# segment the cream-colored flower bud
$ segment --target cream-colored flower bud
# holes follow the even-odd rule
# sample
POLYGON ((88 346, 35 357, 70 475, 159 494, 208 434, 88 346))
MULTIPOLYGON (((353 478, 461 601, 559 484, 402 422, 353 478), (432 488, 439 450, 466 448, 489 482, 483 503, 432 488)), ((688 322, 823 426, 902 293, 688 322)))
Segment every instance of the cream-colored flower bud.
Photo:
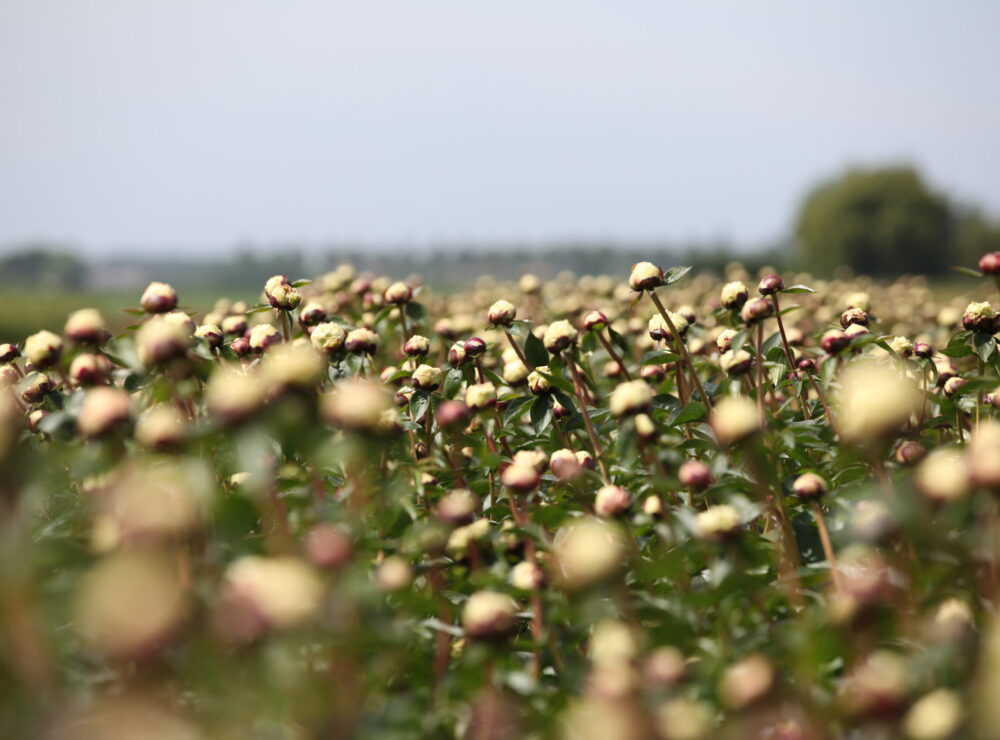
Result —
POLYGON ((176 408, 169 404, 160 404, 152 408, 138 418, 135 431, 135 438, 142 444, 148 448, 157 450, 171 449, 177 446, 183 441, 186 431, 186 423, 176 408))
POLYGON ((251 349, 257 352, 262 352, 269 347, 273 345, 281 342, 281 334, 272 324, 259 324, 252 327, 250 331, 249 342, 251 349))
POLYGON ((83 344, 97 344, 104 340, 107 335, 106 321, 100 312, 93 308, 84 308, 76 311, 69 316, 64 327, 64 334, 72 342, 83 344))
POLYGON ((720 400, 714 408, 710 418, 710 422, 716 437, 722 444, 730 444, 738 442, 760 431, 760 419, 755 403, 745 396, 729 396, 720 400))
POLYGON ((261 376, 263 381, 276 391, 288 389, 300 389, 304 390, 314 387, 321 379, 327 366, 326 358, 309 345, 277 345, 265 352, 261 366, 261 376))
POLYGON ((923 495, 933 502, 942 503, 953 501, 966 497, 970 492, 971 485, 967 464, 958 448, 944 447, 933 451, 918 465, 914 478, 917 487, 923 495))
POLYGON ((63 344, 61 337, 47 329, 28 336, 24 344, 24 355, 28 361, 38 369, 44 369, 52 366, 57 363, 62 352, 63 344))
POLYGON ((316 350, 330 354, 337 352, 343 348, 347 333, 344 328, 332 322, 324 322, 313 327, 310 336, 310 341, 312 345, 316 350))
POLYGON ((151 282, 147 287, 141 296, 140 303, 141 307, 148 313, 155 314, 164 313, 175 309, 178 301, 177 294, 173 287, 168 284, 160 282, 151 282))
POLYGON ((585 588, 605 580, 618 571, 624 565, 625 551, 620 531, 612 525, 594 517, 581 517, 557 531, 553 544, 553 577, 562 587, 573 590, 585 588))
POLYGON ((556 354, 575 343, 578 337, 578 332, 569 321, 563 320, 553 322, 547 327, 542 340, 544 345, 549 352, 556 354))
POLYGON ((195 330, 194 335, 196 338, 204 340, 208 345, 214 348, 221 346, 224 338, 222 330, 216 324, 202 324, 195 330))
POLYGON ((724 705, 734 710, 741 710, 757 702, 770 692, 775 682, 775 674, 773 666, 764 656, 756 654, 747 657, 727 667, 720 682, 719 693, 724 705))
POLYGON ((543 584, 545 580, 544 571, 535 563, 528 561, 523 561, 512 567, 509 577, 509 581, 512 586, 517 589, 527 591, 533 591, 539 589, 543 584))
POLYGON ((497 396, 495 386, 490 382, 475 384, 469 386, 466 391, 465 401, 468 408, 474 411, 478 411, 491 408, 496 405, 497 396))
POLYGON ((955 692, 949 689, 938 689, 925 695, 914 703, 903 719, 903 729, 910 740, 946 740, 953 737, 964 721, 965 712, 962 700, 955 692))
POLYGON ((868 360, 859 360, 848 365, 840 375, 841 387, 836 403, 836 414, 840 433, 844 440, 860 444, 880 438, 894 435, 920 407, 921 395, 914 379, 895 367, 880 365, 868 360))
POLYGON ((128 423, 131 416, 131 398, 127 392, 116 388, 101 386, 88 391, 84 397, 77 419, 77 427, 81 435, 88 438, 100 437, 128 423))
POLYGON ((371 381, 359 380, 342 384, 324 396, 321 402, 321 413, 327 421, 350 430, 366 432, 376 431, 383 421, 383 413, 387 411, 395 411, 392 397, 387 388, 381 384, 371 381))
POLYGON ((462 612, 462 623, 467 635, 473 639, 492 640, 506 638, 512 631, 515 623, 516 605, 508 595, 486 590, 474 593, 467 601, 462 612))
POLYGON ((386 303, 397 305, 408 303, 412 298, 412 290, 409 285, 401 281, 397 281, 386 288, 383 296, 386 303))
POLYGON ((547 366, 541 366, 530 372, 527 377, 527 381, 530 392, 536 395, 541 395, 547 393, 551 390, 551 384, 549 380, 546 376, 551 374, 551 369, 547 366))
POLYGON ((631 502, 630 494, 623 487, 612 485, 607 485, 600 488, 595 495, 594 507, 596 515, 606 518, 612 518, 620 516, 626 512, 631 502))
POLYGON ((409 563, 399 556, 389 556, 384 559, 375 572, 375 581, 378 588, 382 591, 391 593, 400 591, 406 588, 411 584, 413 576, 412 569, 409 563))
POLYGON ((505 362, 502 375, 504 382, 511 386, 519 384, 527 378, 530 371, 519 358, 515 358, 505 362))
POLYGON ((263 401, 264 386, 256 375, 243 373, 229 366, 220 366, 213 373, 209 380, 205 394, 206 403, 210 412, 225 423, 234 424, 243 421, 256 411, 263 401))
POLYGON ((609 404, 612 415, 616 417, 639 413, 648 410, 652 404, 653 394, 648 384, 640 379, 619 384, 611 394, 609 404))
POLYGON ((646 261, 633 264, 629 279, 629 285, 635 292, 655 289, 663 284, 664 280, 664 273, 662 269, 650 262, 646 261))
POLYGON ((319 607, 323 591, 323 585, 313 568, 300 558, 289 556, 267 557, 251 555, 239 558, 227 568, 223 581, 223 591, 231 597, 235 597, 265 623, 267 629, 282 630, 297 626, 310 619, 319 607))
POLYGON ((809 499, 816 499, 825 495, 829 489, 827 483, 823 478, 817 474, 812 472, 808 472, 799 476, 794 482, 792 488, 794 494, 802 498, 809 499))
POLYGON ((496 326, 508 326, 513 322, 516 317, 516 307, 508 301, 501 299, 492 304, 488 311, 487 318, 489 324, 496 326))
POLYGON ((749 295, 747 286, 742 281, 734 281, 724 285, 721 291, 720 301, 723 307, 729 310, 740 310, 747 300, 749 295))
POLYGON ((374 354, 378 348, 379 342, 379 338, 377 334, 368 328, 361 327, 350 331, 345 338, 344 347, 348 352, 356 354, 374 354))
POLYGON ((696 526, 699 536, 708 540, 721 540, 736 534, 741 527, 741 519, 738 511, 732 505, 712 505, 704 511, 698 513, 696 517, 696 526))
POLYGON ((413 373, 411 377, 411 381, 414 387, 419 390, 431 391, 436 389, 440 386, 443 376, 443 371, 438 367, 425 364, 420 364, 413 373))

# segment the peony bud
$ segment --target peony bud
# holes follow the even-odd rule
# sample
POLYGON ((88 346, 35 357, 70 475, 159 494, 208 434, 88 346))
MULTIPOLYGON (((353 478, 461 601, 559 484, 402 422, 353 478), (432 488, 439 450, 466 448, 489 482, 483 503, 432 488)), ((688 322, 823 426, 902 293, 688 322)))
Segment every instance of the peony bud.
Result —
POLYGON ((866 327, 871 323, 867 312, 859 308, 849 308, 842 313, 840 319, 841 327, 846 330, 850 325, 858 325, 866 327))
POLYGON ((522 463, 520 464, 514 463, 506 467, 501 474, 501 480, 505 486, 516 492, 525 493, 532 491, 537 487, 540 481, 540 476, 536 468, 530 465, 522 463))
POLYGON ((925 342, 917 342, 914 346, 914 354, 918 357, 924 359, 928 359, 932 357, 934 353, 933 347, 925 342))
POLYGON ((466 361, 467 355, 464 342, 456 342, 448 349, 448 361, 453 367, 457 367, 466 361))
POLYGON ((770 692, 775 682, 775 672, 771 664, 764 656, 757 654, 747 657, 727 667, 720 682, 719 691, 723 704, 733 710, 740 710, 760 700, 770 692))
POLYGON ((680 467, 678 474, 681 485, 694 491, 701 492, 707 489, 714 481, 710 468, 707 463, 700 460, 687 460, 680 467))
POLYGON ((619 418, 623 416, 635 414, 647 410, 651 407, 653 396, 652 391, 644 380, 635 380, 619 384, 612 393, 609 404, 612 415, 619 418))
POLYGON ((493 326, 509 326, 513 323, 517 312, 515 306, 511 303, 502 299, 497 301, 489 308, 487 316, 488 323, 493 326))
POLYGON ((895 450, 894 457, 897 463, 907 466, 914 465, 924 459, 927 454, 926 448, 918 442, 908 440, 901 443, 895 450))
POLYGON ((154 314, 159 314, 174 310, 176 308, 178 300, 177 294, 173 287, 167 284, 159 282, 151 282, 147 287, 143 293, 140 300, 140 305, 147 313, 154 314))
POLYGON ((753 368, 753 357, 748 351, 740 349, 741 350, 732 350, 725 352, 721 355, 719 360, 721 369, 731 377, 738 377, 747 373, 753 368))
POLYGON ((412 298, 412 289, 405 283, 400 281, 391 284, 385 291, 383 295, 385 302, 394 305, 400 305, 408 303, 412 298))
POLYGON ((9 343, 0 344, 0 365, 6 365, 22 355, 16 345, 9 343))
POLYGON ((823 496, 827 493, 828 487, 826 481, 820 476, 810 471, 799 476, 794 482, 792 487, 793 493, 801 498, 808 499, 817 499, 823 496))
POLYGON ((744 396, 730 396, 722 399, 718 402, 712 411, 710 422, 716 437, 723 444, 733 444, 739 442, 755 433, 760 431, 760 421, 756 405, 751 400, 744 396))
POLYGON ((566 481, 574 478, 583 470, 574 452, 568 449, 560 449, 553 452, 549 461, 549 468, 553 474, 560 480, 566 481))
POLYGON ((422 364, 413 373, 411 377, 411 381, 414 387, 419 390, 432 391, 436 389, 440 386, 444 372, 438 367, 422 364))
POLYGON ((551 386, 550 382, 546 376, 550 374, 550 370, 548 366, 542 366, 529 373, 527 377, 527 381, 530 392, 536 395, 541 395, 547 393, 551 390, 551 386))
POLYGON ((743 307, 740 314, 742 321, 748 326, 754 325, 774 315, 775 310, 773 302, 766 297, 747 302, 743 307))
POLYGON ((497 640, 505 638, 513 631, 516 614, 516 605, 508 595, 490 591, 478 591, 469 598, 462 611, 462 624, 469 638, 484 640, 497 640))
POLYGON ((611 524, 592 517, 579 517, 556 533, 552 549, 553 577, 564 588, 575 590, 589 587, 605 580, 618 571, 624 564, 626 554, 620 531, 611 524))
POLYGON ((348 564, 353 556, 354 545, 350 535, 340 528, 332 524, 324 523, 313 526, 306 535, 304 546, 306 556, 312 565, 326 569, 335 569, 348 564))
POLYGON ((993 333, 995 321, 997 317, 997 313, 990 303, 985 302, 973 302, 968 305, 962 317, 962 324, 965 329, 973 331, 980 331, 993 333))
POLYGON ((539 589, 545 582, 545 575, 541 568, 535 563, 528 561, 521 561, 510 570, 509 581, 514 588, 525 591, 534 591, 539 589))
POLYGON ((186 423, 176 408, 168 404, 161 404, 153 407, 137 419, 135 431, 135 439, 148 448, 155 450, 169 450, 178 447, 184 440, 186 429, 186 423))
POLYGON ((775 274, 770 274, 762 278, 758 286, 758 290, 761 295, 772 295, 783 290, 785 286, 781 277, 775 274))
POLYGON ((823 334, 820 344, 822 349, 829 354, 836 354, 846 348, 850 343, 850 337, 841 330, 831 329, 823 334))
POLYGON ((234 315, 232 316, 226 316, 222 321, 221 328, 224 334, 231 336, 236 335, 242 336, 247 331, 247 318, 243 315, 234 315))
POLYGON ((97 309, 90 308, 76 311, 69 316, 64 328, 64 334, 70 341, 79 344, 100 344, 108 335, 105 319, 97 309))
POLYGON ((1000 275, 1000 252, 990 252, 982 256, 978 264, 979 270, 985 275, 1000 275))
POLYGON ((379 338, 377 334, 369 329, 362 327, 354 329, 347 333, 344 343, 344 347, 347 352, 359 355, 363 354, 372 355, 377 351, 379 343, 379 338))
POLYGON ((847 441, 862 443, 892 435, 899 430, 920 407, 921 397, 915 382, 896 368, 882 366, 866 359, 850 364, 841 374, 841 390, 836 403, 837 411, 836 415, 842 437, 847 441))
POLYGON ((309 336, 311 345, 318 351, 328 354, 333 354, 339 351, 343 348, 347 333, 343 327, 331 322, 327 322, 318 324, 312 328, 309 336))
POLYGON ((732 311, 737 311, 741 309, 748 299, 748 290, 745 284, 739 280, 725 284, 722 289, 720 301, 723 307, 732 311))
POLYGON ((384 413, 391 412, 395 413, 392 397, 384 385, 372 381, 358 380, 341 384, 322 398, 320 408, 323 417, 331 423, 353 431, 372 433, 382 431, 385 422, 384 413))
POLYGON ((436 419, 439 426, 444 429, 461 428, 466 426, 470 420, 469 408, 461 402, 449 400, 445 400, 438 407, 436 414, 436 419))
POLYGON ((664 273, 662 269, 649 262, 640 262, 633 265, 629 279, 629 286, 635 291, 639 292, 641 291, 652 290, 662 285, 664 281, 664 273))
POLYGON ((423 357, 429 352, 430 346, 430 341, 427 337, 416 334, 406 340, 403 346, 403 353, 410 357, 423 357))
POLYGON ((260 324, 255 326, 250 330, 249 341, 250 349, 255 352, 260 353, 264 351, 269 347, 282 342, 281 334, 272 324, 260 324))
POLYGON ((552 323, 547 327, 543 337, 543 344, 550 353, 554 354, 558 354, 562 351, 576 342, 578 335, 577 331, 567 320, 560 320, 552 323))
POLYGON ((469 491, 465 489, 456 489, 443 497, 437 504, 436 511, 438 518, 445 523, 454 526, 468 523, 473 519, 479 507, 479 503, 476 497, 469 491))
POLYGON ((495 407, 497 399, 495 386, 490 382, 483 383, 470 385, 467 389, 466 394, 466 404, 471 411, 479 411, 495 407))
POLYGON ((587 331, 601 331, 607 327, 608 319, 604 313, 598 310, 592 310, 584 317, 583 326, 587 331))
POLYGON ((472 337, 465 341, 463 348, 467 357, 475 358, 480 356, 485 353, 487 349, 487 345, 485 341, 478 337, 472 337))
POLYGON ((223 334, 220 328, 213 324, 203 324, 196 329, 194 333, 195 337, 203 340, 211 347, 216 348, 221 346, 224 338, 223 334))
POLYGON ((600 488, 595 495, 594 509, 598 516, 606 518, 613 518, 624 514, 630 506, 631 500, 630 493, 620 486, 608 485, 600 488))
POLYGON ((141 326, 136 335, 137 351, 139 358, 146 367, 152 367, 166 363, 171 360, 184 355, 191 342, 192 335, 183 327, 177 323, 165 319, 160 315, 149 320, 141 326))
POLYGON ((63 345, 62 339, 51 331, 43 330, 26 338, 24 345, 24 354, 28 361, 37 369, 41 370, 55 365, 61 356, 63 345))
POLYGON ((327 312, 323 305, 315 301, 311 301, 299 310, 299 323, 304 327, 314 326, 327 320, 327 312))
POLYGON ((704 539, 712 541, 724 540, 736 534, 741 527, 740 513, 733 507, 729 505, 714 505, 703 511, 698 513, 695 522, 698 535, 704 539))
POLYGON ((76 357, 70 365, 69 376, 73 383, 79 386, 89 386, 103 384, 107 382, 112 370, 111 361, 104 355, 88 353, 82 353, 76 357))
POLYGON ((131 416, 131 397, 124 391, 116 388, 106 387, 98 387, 87 392, 81 405, 77 420, 77 427, 82 436, 89 438, 94 438, 106 435, 116 428, 127 424, 131 416))

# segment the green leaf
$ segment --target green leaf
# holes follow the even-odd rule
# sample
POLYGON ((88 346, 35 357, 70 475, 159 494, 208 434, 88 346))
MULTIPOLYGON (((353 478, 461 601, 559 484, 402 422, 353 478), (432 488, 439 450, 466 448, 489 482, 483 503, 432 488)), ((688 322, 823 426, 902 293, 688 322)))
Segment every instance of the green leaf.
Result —
POLYGON ((529 333, 525 340, 524 353, 529 363, 535 367, 544 366, 548 364, 549 358, 548 353, 541 340, 533 334, 529 333))
POLYGON ((654 350, 644 354, 641 360, 640 364, 644 366, 652 364, 663 364, 680 361, 680 357, 672 352, 661 350, 654 350))
POLYGON ((447 372, 443 386, 443 392, 446 397, 450 399, 454 398, 462 383, 464 376, 460 368, 452 368, 447 372))
POLYGON ((308 279, 300 279, 292 282, 292 287, 297 288, 303 287, 312 284, 314 280, 308 279))
POLYGON ((982 273, 974 269, 962 266, 952 266, 952 270, 970 277, 979 278, 983 277, 982 273))
POLYGON ((990 358, 996 350, 997 344, 996 339, 990 334, 986 332, 975 332, 973 339, 976 350, 980 358, 984 362, 988 362, 990 358))
POLYGON ((415 301, 411 301, 405 305, 406 316, 417 322, 424 322, 427 317, 427 311, 425 306, 421 303, 415 301))
POLYGON ((676 409, 671 415, 667 422, 668 426, 679 425, 703 420, 706 416, 707 409, 705 404, 696 401, 688 404, 682 408, 676 409))
POLYGON ((613 345, 617 347, 622 354, 627 357, 630 352, 630 348, 624 338, 616 331, 609 326, 607 328, 609 336, 613 345))
POLYGON ((430 395, 425 391, 417 391, 414 392, 410 400, 409 406, 411 415, 413 420, 418 422, 422 420, 430 405, 430 395))
POLYGON ((553 414, 553 403, 551 398, 547 396, 541 396, 536 398, 530 409, 530 420, 536 434, 540 435, 545 431, 552 422, 553 414))
POLYGON ((691 266, 676 266, 668 269, 665 274, 664 279, 664 285, 670 285, 677 282, 690 272, 692 268, 691 266))
POLYGON ((799 293, 815 293, 815 290, 804 285, 798 284, 786 288, 779 292, 784 293, 792 294, 799 293))

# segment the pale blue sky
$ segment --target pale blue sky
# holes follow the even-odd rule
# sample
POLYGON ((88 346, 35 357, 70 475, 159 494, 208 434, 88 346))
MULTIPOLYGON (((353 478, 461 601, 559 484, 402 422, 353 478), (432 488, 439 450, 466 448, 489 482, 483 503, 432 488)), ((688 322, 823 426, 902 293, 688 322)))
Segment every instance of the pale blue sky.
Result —
POLYGON ((941 187, 1000 212, 1000 2, 897 0, 634 2, 421 0, 0 0, 0 246, 29 238, 69 240, 93 252, 136 246, 190 250, 245 241, 316 244, 345 239, 423 244, 438 240, 717 238, 753 244, 786 234, 804 187, 852 162, 914 161, 941 187))

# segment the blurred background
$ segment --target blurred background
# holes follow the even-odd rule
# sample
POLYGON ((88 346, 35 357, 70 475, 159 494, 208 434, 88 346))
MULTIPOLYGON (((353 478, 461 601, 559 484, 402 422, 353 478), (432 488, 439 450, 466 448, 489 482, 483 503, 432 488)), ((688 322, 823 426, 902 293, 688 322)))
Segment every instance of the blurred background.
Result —
MULTIPOLYGON (((1000 44, 1000 4, 990 1, 881 0, 665 3, 652 0, 612 3, 578 0, 493 4, 441 0, 332 3, 327 0, 0 0, 0 287, 9 299, 38 290, 55 313, 85 304, 130 306, 149 279, 172 281, 192 305, 210 294, 254 295, 269 274, 310 275, 343 261, 401 277, 415 271, 442 288, 485 274, 506 278, 524 271, 622 274, 639 258, 719 268, 732 259, 826 274, 841 266, 877 276, 919 272, 943 281, 953 264, 974 264, 981 252, 1000 248, 1000 44)), ((0 333, 21 334, 21 323, 0 324, 0 333)))

